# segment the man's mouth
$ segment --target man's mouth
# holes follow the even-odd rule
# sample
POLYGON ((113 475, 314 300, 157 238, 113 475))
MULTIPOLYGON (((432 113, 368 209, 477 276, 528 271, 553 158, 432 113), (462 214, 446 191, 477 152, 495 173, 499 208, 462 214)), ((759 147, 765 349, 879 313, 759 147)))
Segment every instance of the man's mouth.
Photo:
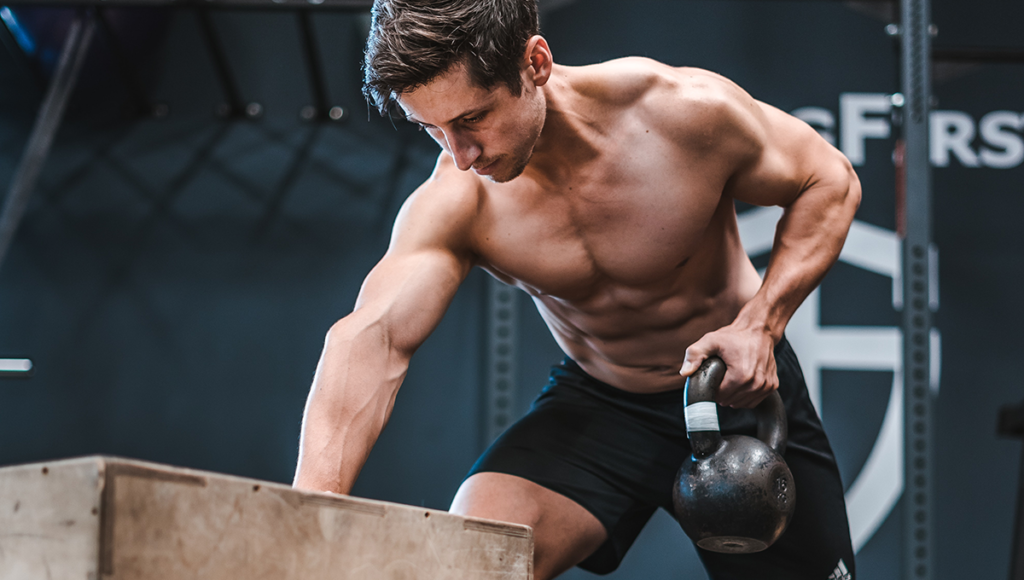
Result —
POLYGON ((493 171, 496 165, 496 160, 482 166, 473 166, 473 171, 479 175, 490 175, 493 171))

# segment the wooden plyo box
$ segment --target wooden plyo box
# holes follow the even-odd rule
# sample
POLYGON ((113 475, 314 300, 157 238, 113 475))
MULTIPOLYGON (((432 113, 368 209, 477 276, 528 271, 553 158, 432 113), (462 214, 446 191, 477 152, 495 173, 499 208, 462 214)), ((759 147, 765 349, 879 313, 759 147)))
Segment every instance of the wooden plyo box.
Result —
POLYGON ((446 512, 344 496, 296 491, 285 485, 125 459, 92 457, 0 468, 0 580, 321 580, 477 579, 500 580, 532 580, 533 539, 530 527, 455 516, 446 512))

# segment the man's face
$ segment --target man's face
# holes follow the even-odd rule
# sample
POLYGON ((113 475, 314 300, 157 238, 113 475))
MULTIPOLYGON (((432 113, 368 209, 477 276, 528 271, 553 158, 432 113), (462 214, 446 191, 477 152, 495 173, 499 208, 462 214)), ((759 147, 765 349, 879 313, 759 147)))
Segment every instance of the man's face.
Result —
POLYGON ((438 144, 453 157, 459 169, 465 171, 471 169, 495 182, 502 183, 512 180, 524 171, 532 155, 534 146, 543 128, 546 110, 542 93, 525 78, 523 96, 514 96, 502 82, 489 90, 475 85, 462 65, 457 65, 428 84, 399 96, 398 101, 409 120, 422 126, 438 144))

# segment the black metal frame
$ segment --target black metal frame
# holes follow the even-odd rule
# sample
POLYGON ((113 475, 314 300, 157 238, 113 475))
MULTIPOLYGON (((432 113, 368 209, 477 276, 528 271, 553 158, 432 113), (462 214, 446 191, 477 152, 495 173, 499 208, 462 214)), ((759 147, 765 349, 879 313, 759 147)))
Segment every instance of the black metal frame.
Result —
POLYGON ((931 167, 929 155, 929 119, 931 95, 931 15, 930 0, 901 0, 901 86, 905 100, 902 116, 903 207, 902 218, 903 249, 902 264, 904 306, 903 319, 904 442, 903 543, 903 577, 908 580, 930 580, 933 576, 932 453, 932 394, 930 386, 931 332, 930 284, 931 212, 931 167))
POLYGON ((107 18, 107 8, 98 6, 96 10, 98 27, 110 47, 116 66, 134 104, 135 112, 142 115, 159 114, 158 110, 151 102, 136 72, 135 68, 123 47, 119 38, 107 18))
POLYGON ((952 47, 948 48, 932 48, 932 58, 933 62, 954 63, 983 63, 1006 64, 1024 64, 1024 49, 995 47, 952 47))
MULTIPOLYGON (((214 65, 215 71, 226 101, 218 110, 218 114, 225 117, 240 118, 254 118, 260 116, 263 107, 257 103, 247 103, 242 95, 240 87, 231 69, 226 50, 220 40, 209 8, 204 6, 195 9, 201 34, 214 65)), ((347 118, 347 112, 344 108, 331 105, 329 93, 323 70, 323 63, 316 39, 311 11, 299 9, 296 13, 303 54, 309 79, 313 104, 307 107, 300 113, 305 120, 338 121, 347 118)))
MULTIPOLYGON (((107 7, 194 7, 200 32, 214 65, 215 72, 227 102, 217 110, 222 116, 235 118, 258 117, 263 110, 258 103, 246 103, 234 75, 210 13, 211 8, 290 9, 298 12, 299 26, 315 109, 311 119, 340 121, 348 117, 343 107, 331 107, 320 54, 315 38, 310 10, 365 11, 373 5, 371 0, 71 0, 9 0, 3 5, 94 6, 83 10, 69 32, 54 78, 46 89, 46 95, 21 161, 10 186, 0 218, 0 268, 23 215, 62 118, 65 107, 76 82, 78 73, 96 28, 107 37, 117 67, 127 87, 137 110, 142 113, 160 115, 163 109, 153 104, 146 94, 116 35, 104 16, 107 7)), ((0 29, 0 38, 41 84, 37 70, 16 44, 4 24, 0 29)))
POLYGON ((316 38, 311 13, 307 11, 302 11, 297 14, 300 35, 302 42, 304 58, 310 82, 310 87, 313 100, 313 115, 303 115, 309 120, 316 119, 329 120, 330 101, 329 94, 323 71, 323 64, 316 38))
POLYGON ((245 116, 246 106, 242 98, 240 89, 228 62, 226 52, 221 43, 208 9, 204 7, 196 8, 196 15, 201 34, 205 45, 212 59, 226 102, 218 111, 221 116, 239 118, 245 116))

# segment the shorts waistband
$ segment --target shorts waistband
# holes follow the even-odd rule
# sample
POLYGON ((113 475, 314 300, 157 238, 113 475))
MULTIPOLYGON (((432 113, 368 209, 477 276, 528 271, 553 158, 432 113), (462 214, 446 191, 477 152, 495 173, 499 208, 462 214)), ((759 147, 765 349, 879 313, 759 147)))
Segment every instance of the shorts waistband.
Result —
POLYGON ((565 357, 561 363, 552 367, 551 376, 549 386, 556 383, 567 384, 596 391, 603 395, 620 399, 634 401, 639 403, 656 404, 675 402, 681 400, 683 389, 681 388, 652 393, 639 393, 625 390, 599 380, 590 375, 573 359, 565 357))
MULTIPOLYGON (((639 393, 625 390, 599 380, 589 374, 573 359, 567 356, 562 362, 552 367, 549 383, 549 387, 559 384, 567 384, 596 391, 606 396, 648 404, 660 404, 669 403, 681 400, 683 388, 653 393, 639 393)), ((778 357, 781 353, 792 350, 784 334, 774 348, 777 365, 779 364, 778 357)))

